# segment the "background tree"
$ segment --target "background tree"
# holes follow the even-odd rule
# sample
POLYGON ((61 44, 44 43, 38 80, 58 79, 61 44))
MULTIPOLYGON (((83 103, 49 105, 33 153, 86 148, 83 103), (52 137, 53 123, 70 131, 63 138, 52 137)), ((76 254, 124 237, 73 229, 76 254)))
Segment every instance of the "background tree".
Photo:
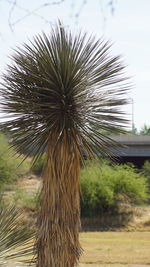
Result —
POLYGON ((149 126, 146 124, 144 124, 138 131, 137 128, 134 127, 133 132, 132 130, 132 135, 150 135, 150 126, 149 126))
POLYGON ((145 123, 141 129, 140 128, 139 134, 142 135, 150 135, 150 126, 146 125, 145 123))
POLYGON ((83 150, 86 157, 95 158, 99 151, 103 155, 109 155, 108 147, 116 144, 109 136, 105 136, 99 129, 116 132, 122 132, 121 128, 126 121, 121 106, 127 103, 126 98, 126 92, 128 87, 124 73, 124 69, 119 56, 111 56, 109 52, 110 44, 101 40, 97 40, 93 37, 89 37, 85 34, 80 33, 75 36, 71 32, 67 32, 60 23, 51 31, 50 35, 42 35, 36 36, 30 44, 26 44, 21 48, 16 51, 12 58, 13 62, 8 68, 7 72, 3 77, 3 90, 1 90, 2 104, 2 112, 7 113, 9 119, 0 125, 3 130, 7 129, 12 135, 11 143, 15 148, 17 152, 25 151, 30 154, 33 149, 36 155, 35 160, 46 151, 46 156, 43 174, 43 184, 41 194, 41 207, 38 222, 38 232, 36 244, 37 256, 37 266, 40 267, 69 267, 76 266, 82 251, 78 240, 80 225, 79 182, 80 162, 83 161, 83 150))
MULTIPOLYGON (((17 25, 23 21, 28 19, 30 17, 36 17, 40 20, 45 22, 46 23, 51 24, 52 22, 51 20, 43 15, 42 12, 45 9, 51 8, 53 6, 60 6, 67 2, 66 0, 43 0, 38 3, 36 2, 31 9, 30 3, 31 2, 22 4, 20 0, 1 0, 0 3, 0 7, 2 6, 3 9, 3 3, 7 6, 8 12, 8 24, 11 31, 14 32, 17 25), (19 11, 19 16, 16 16, 16 11, 19 11)), ((73 13, 72 15, 72 19, 76 21, 77 23, 79 19, 82 12, 86 6, 88 4, 89 0, 81 0, 77 3, 76 1, 69 0, 71 1, 68 1, 68 5, 70 5, 70 11, 71 9, 73 13)), ((106 19, 103 10, 102 5, 106 6, 110 11, 113 14, 115 10, 116 2, 113 0, 103 0, 99 2, 102 17, 103 16, 104 20, 106 19)))

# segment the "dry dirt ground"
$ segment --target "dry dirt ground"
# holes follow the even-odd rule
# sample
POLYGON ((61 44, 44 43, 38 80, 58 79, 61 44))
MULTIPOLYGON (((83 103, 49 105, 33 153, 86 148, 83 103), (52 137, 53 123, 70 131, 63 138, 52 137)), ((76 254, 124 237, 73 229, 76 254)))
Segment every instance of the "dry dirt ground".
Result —
MULTIPOLYGON (((79 267, 147 267, 150 265, 136 264, 80 264, 79 267)), ((13 264, 9 264, 9 265, 6 266, 9 267, 27 267, 27 264, 26 266, 13 264)), ((30 267, 29 265, 28 267, 30 267)))
POLYGON ((145 265, 141 264, 143 265, 139 264, 141 265, 137 264, 130 264, 132 265, 124 264, 126 265, 122 264, 112 264, 114 265, 110 264, 99 264, 101 265, 97 264, 95 265, 81 265, 81 267, 146 267, 149 265, 145 265))

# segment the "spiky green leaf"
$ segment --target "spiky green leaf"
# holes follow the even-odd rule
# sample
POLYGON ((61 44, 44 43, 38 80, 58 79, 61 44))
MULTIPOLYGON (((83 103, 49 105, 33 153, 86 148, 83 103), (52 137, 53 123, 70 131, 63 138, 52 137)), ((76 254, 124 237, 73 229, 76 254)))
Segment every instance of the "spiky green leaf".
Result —
POLYGON ((16 262, 20 263, 24 263, 24 264, 29 262, 32 263, 33 255, 33 242, 34 234, 35 234, 33 229, 23 222, 22 217, 22 212, 16 209, 16 208, 12 206, 6 207, 1 201, 0 206, 0 266, 8 266, 9 262, 15 264, 16 262))
POLYGON ((11 142, 18 152, 25 152, 29 154, 41 155, 47 148, 49 140, 55 135, 55 148, 66 133, 69 146, 77 145, 82 156, 83 149, 89 156, 94 156, 94 154, 109 155, 109 147, 115 144, 110 137, 103 135, 104 130, 116 133, 121 131, 121 127, 125 125, 126 121, 121 106, 127 103, 126 93, 129 87, 127 79, 124 74, 124 66, 121 61, 120 56, 112 56, 110 52, 111 44, 107 42, 80 33, 76 35, 66 31, 60 23, 53 29, 49 35, 43 34, 36 36, 33 41, 16 50, 12 58, 12 64, 8 66, 7 73, 3 75, 4 80, 3 85, 4 89, 1 90, 2 102, 2 112, 7 114, 9 119, 1 124, 1 128, 11 132, 12 137, 11 142))

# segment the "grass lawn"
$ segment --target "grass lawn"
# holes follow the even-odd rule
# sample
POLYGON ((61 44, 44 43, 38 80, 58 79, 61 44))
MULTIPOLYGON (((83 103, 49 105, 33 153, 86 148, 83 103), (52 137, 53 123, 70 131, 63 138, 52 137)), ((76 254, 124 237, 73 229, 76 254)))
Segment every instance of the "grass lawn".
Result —
POLYGON ((81 261, 80 267, 96 267, 100 266, 105 267, 111 267, 134 266, 141 267, 150 266, 150 232, 91 232, 87 233, 80 233, 80 239, 82 246, 84 249, 84 253, 82 257, 80 263, 81 261))

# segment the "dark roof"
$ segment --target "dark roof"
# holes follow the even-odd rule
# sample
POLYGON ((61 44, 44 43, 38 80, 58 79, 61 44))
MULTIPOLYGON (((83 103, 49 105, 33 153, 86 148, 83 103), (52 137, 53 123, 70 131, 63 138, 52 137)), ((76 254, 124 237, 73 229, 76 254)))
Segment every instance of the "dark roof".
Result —
POLYGON ((126 145, 137 145, 137 144, 141 145, 145 145, 149 144, 150 146, 150 136, 141 136, 125 135, 120 135, 116 136, 111 136, 111 138, 120 143, 126 145))

